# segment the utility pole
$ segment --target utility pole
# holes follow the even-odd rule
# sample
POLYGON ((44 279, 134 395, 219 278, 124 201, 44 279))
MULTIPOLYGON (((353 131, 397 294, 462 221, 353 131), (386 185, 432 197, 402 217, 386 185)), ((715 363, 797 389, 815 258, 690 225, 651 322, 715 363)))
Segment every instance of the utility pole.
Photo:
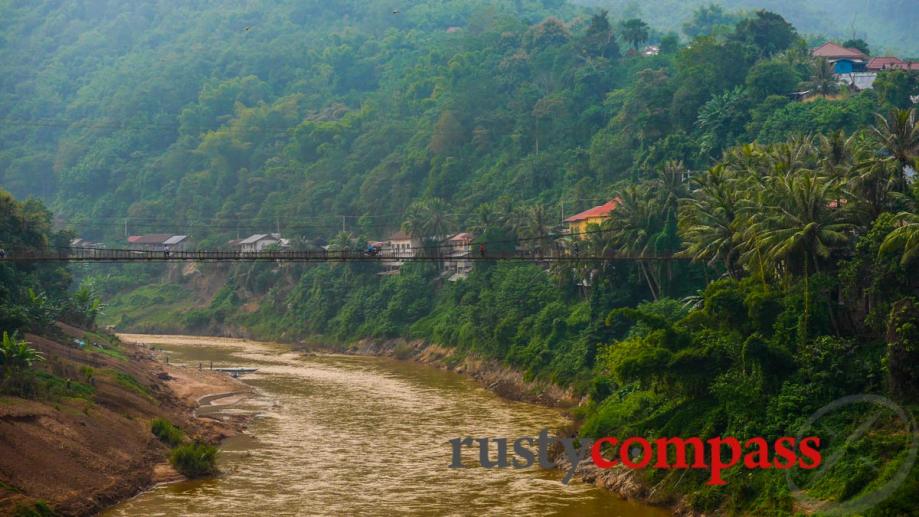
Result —
POLYGON ((348 216, 342 215, 342 232, 346 232, 346 217, 348 216))
POLYGON ((128 236, 128 218, 125 218, 124 223, 124 236, 127 240, 128 236))

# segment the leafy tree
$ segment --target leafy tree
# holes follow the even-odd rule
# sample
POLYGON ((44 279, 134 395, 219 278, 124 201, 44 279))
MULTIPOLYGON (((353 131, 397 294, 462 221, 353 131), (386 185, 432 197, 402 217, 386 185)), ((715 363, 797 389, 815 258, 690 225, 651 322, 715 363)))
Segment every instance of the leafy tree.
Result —
POLYGON ((448 155, 457 151, 464 144, 464 130, 462 125, 454 113, 450 111, 443 111, 436 123, 432 132, 429 148, 433 153, 441 155, 448 155))
POLYGON ((746 86, 757 100, 762 100, 771 95, 786 95, 792 92, 799 82, 796 70, 791 64, 775 61, 762 61, 751 68, 746 78, 746 86))
POLYGON ((692 39, 702 36, 727 34, 741 18, 737 15, 726 12, 720 5, 712 3, 707 5, 703 5, 697 8, 693 11, 691 19, 683 24, 683 32, 692 39))
POLYGON ((640 45, 647 41, 649 36, 649 27, 645 22, 638 18, 634 18, 622 22, 621 33, 624 40, 628 43, 636 50, 640 47, 640 45))
POLYGON ((585 52, 591 56, 603 57, 609 59, 619 58, 620 50, 611 25, 608 18, 608 11, 602 10, 591 16, 590 22, 581 42, 585 52))
POLYGON ((919 95, 919 75, 914 72, 902 70, 886 70, 879 72, 873 86, 881 101, 896 108, 903 109, 911 108, 913 104, 912 97, 919 95))
POLYGON ((880 253, 887 253, 896 250, 902 252, 900 263, 903 267, 911 265, 919 256, 919 215, 908 212, 904 212, 897 215, 899 222, 898 226, 886 237, 880 249, 880 253))
POLYGON ((661 38, 660 45, 660 53, 665 55, 669 55, 674 54, 679 50, 680 44, 679 36, 675 33, 672 32, 665 35, 661 38))
POLYGON ((701 132, 699 139, 701 156, 713 157, 724 148, 733 143, 736 138, 743 134, 748 112, 747 107, 749 103, 746 93, 742 88, 738 87, 721 95, 717 95, 700 108, 696 125, 701 132))
POLYGON ((842 43, 842 46, 846 48, 854 48, 859 50, 866 55, 871 55, 868 43, 864 40, 860 38, 855 38, 853 39, 849 39, 842 43))
POLYGON ((816 94, 820 95, 825 98, 838 92, 839 90, 839 80, 836 78, 833 64, 824 58, 817 58, 812 64, 810 77, 802 86, 809 89, 816 94))
POLYGON ((532 50, 543 50, 552 47, 563 45, 568 42, 571 36, 570 32, 563 22, 557 18, 553 17, 549 17, 539 24, 535 25, 528 31, 524 37, 527 47, 532 50))
POLYGON ((740 21, 729 39, 743 43, 751 47, 759 56, 768 57, 790 48, 798 38, 797 30, 781 16, 772 12, 761 10, 756 12, 754 16, 740 21))
POLYGON ((4 330, 0 344, 0 392, 4 392, 22 396, 30 396, 34 394, 34 373, 30 370, 34 363, 44 360, 44 354, 31 347, 27 341, 19 338, 17 333, 10 334, 4 330))

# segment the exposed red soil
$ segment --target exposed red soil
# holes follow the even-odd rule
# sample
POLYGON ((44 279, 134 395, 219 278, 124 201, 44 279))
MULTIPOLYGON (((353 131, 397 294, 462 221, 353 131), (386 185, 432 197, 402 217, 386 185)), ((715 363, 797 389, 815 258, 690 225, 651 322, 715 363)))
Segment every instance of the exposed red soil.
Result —
POLYGON ((25 338, 47 357, 40 367, 61 378, 87 382, 84 367, 92 367, 94 374, 95 392, 91 399, 62 397, 45 400, 31 400, 0 396, 0 515, 11 514, 17 506, 39 500, 44 501, 61 515, 91 515, 116 502, 131 496, 159 481, 175 477, 175 472, 162 466, 169 451, 150 431, 150 421, 156 417, 167 418, 190 435, 213 443, 238 431, 243 422, 225 422, 194 418, 195 402, 204 395, 244 390, 245 386, 226 376, 165 365, 155 360, 147 349, 130 343, 117 343, 117 348, 127 359, 118 359, 102 353, 92 345, 93 336, 86 336, 87 346, 82 350, 68 344, 73 338, 84 338, 84 331, 61 324, 54 339, 28 334, 25 338), (135 379, 142 389, 133 388, 117 376, 119 372, 135 379), (158 376, 168 372, 171 378, 165 380, 158 376))

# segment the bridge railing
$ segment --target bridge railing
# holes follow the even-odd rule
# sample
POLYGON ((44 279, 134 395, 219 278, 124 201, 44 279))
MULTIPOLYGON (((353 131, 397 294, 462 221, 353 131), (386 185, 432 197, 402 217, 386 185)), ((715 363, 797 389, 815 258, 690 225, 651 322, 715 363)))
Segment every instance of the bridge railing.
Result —
POLYGON ((493 252, 473 252, 457 254, 451 249, 435 248, 422 249, 413 254, 398 251, 382 250, 374 252, 359 251, 315 250, 302 251, 286 250, 257 251, 251 252, 235 250, 153 250, 66 247, 37 250, 33 249, 18 249, 6 250, 0 261, 36 262, 47 261, 124 262, 181 261, 212 262, 239 261, 311 262, 375 261, 389 264, 416 261, 431 261, 435 262, 514 261, 548 262, 557 261, 656 261, 687 260, 681 257, 667 256, 648 256, 632 257, 609 252, 594 256, 577 250, 553 250, 549 252, 539 252, 535 250, 525 250, 493 252))

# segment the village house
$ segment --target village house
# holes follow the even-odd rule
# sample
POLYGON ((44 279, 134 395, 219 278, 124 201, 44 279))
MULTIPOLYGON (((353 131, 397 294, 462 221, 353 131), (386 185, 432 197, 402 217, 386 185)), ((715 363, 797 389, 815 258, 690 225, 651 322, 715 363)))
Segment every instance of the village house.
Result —
POLYGON ((83 256, 95 256, 100 253, 98 252, 106 247, 104 243, 96 242, 81 238, 74 238, 70 243, 71 252, 83 256))
POLYGON ((621 202, 620 198, 615 198, 602 205, 597 206, 569 217, 564 220, 569 234, 577 236, 581 238, 587 238, 583 234, 587 232, 589 226, 593 224, 598 225, 606 221, 617 208, 621 202))
POLYGON ((869 57, 857 49, 843 47, 832 42, 828 42, 816 48, 811 51, 812 56, 826 59, 833 64, 834 73, 841 82, 857 90, 871 89, 878 73, 889 70, 912 70, 919 71, 919 63, 904 61, 896 57, 890 56, 869 57))
POLYGON ((831 42, 828 42, 812 50, 811 54, 815 57, 827 59, 834 67, 834 73, 838 75, 862 72, 867 71, 868 56, 858 49, 852 48, 847 48, 831 42))
POLYGON ((106 246, 102 243, 94 242, 86 239, 80 238, 76 238, 70 241, 70 248, 85 248, 100 249, 106 246))
POLYGON ((473 245, 474 235, 467 232, 463 232, 455 235, 446 240, 445 244, 447 252, 446 255, 448 259, 445 264, 445 269, 455 274, 450 279, 452 282, 463 278, 472 270, 473 264, 471 258, 473 251, 473 245))
POLYGON ((270 233, 266 234, 254 234, 244 239, 231 240, 228 245, 239 250, 244 253, 255 253, 260 252, 271 246, 277 246, 283 248, 287 247, 289 243, 288 239, 283 239, 279 233, 270 233))
POLYGON ((420 243, 417 239, 413 239, 410 235, 402 231, 397 231, 384 241, 374 241, 368 242, 368 246, 379 250, 382 258, 382 263, 384 270, 380 275, 389 275, 398 274, 399 270, 404 263, 404 259, 416 256, 420 243))
POLYGON ((186 251, 190 245, 190 238, 186 235, 156 234, 147 234, 149 235, 132 236, 128 237, 128 245, 132 249, 147 251, 186 251))
POLYGON ((416 240, 411 238, 406 232, 398 231, 392 235, 388 241, 390 253, 390 256, 398 258, 410 258, 415 256, 416 250, 419 246, 416 240))

